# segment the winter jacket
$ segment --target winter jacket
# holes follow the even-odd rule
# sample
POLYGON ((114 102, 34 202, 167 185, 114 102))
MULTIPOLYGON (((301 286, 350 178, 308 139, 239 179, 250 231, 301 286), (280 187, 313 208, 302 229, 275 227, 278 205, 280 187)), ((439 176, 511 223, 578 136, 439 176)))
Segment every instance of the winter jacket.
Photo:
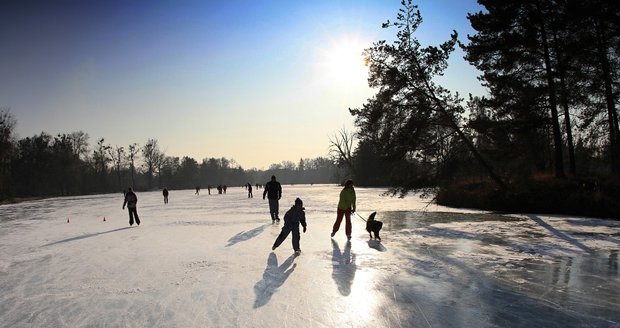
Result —
POLYGON ((356 206, 356 196, 354 188, 350 188, 344 187, 340 193, 339 201, 338 205, 338 209, 343 210, 351 209, 355 212, 356 206))
POLYGON ((270 181, 266 183, 264 192, 263 193, 263 198, 264 198, 266 194, 268 199, 280 199, 282 194, 282 190, 281 185, 278 181, 270 181))
POLYGON ((136 208, 137 202, 137 197, 135 193, 131 191, 130 191, 125 194, 125 198, 123 206, 124 207, 126 203, 127 205, 127 207, 130 208, 136 208))
POLYGON ((305 229, 306 225, 306 219, 304 209, 303 207, 298 205, 294 205, 285 213, 284 217, 284 221, 285 223, 294 224, 301 223, 301 224, 305 229))

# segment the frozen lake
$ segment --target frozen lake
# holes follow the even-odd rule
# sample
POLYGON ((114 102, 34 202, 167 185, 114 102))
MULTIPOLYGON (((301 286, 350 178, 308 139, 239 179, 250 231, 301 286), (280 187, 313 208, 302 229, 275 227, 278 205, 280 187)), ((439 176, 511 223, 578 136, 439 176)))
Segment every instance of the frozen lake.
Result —
POLYGON ((365 217, 377 210, 377 219, 383 221, 382 242, 369 241, 363 221, 353 215, 353 240, 347 243, 343 224, 334 239, 330 238, 340 187, 323 185, 283 186, 280 217, 300 196, 307 210, 308 232, 301 235, 301 256, 294 257, 290 237, 272 253, 271 247, 283 224, 272 224, 260 189, 250 200, 242 187, 229 188, 226 195, 207 195, 206 189, 196 196, 193 190, 171 191, 169 204, 164 205, 161 192, 138 192, 138 213, 143 224, 129 228, 127 210, 121 210, 123 199, 121 194, 58 198, 0 206, 0 327, 444 327, 620 327, 620 278, 618 270, 618 251, 620 247, 620 221, 528 214, 504 215, 431 206, 414 196, 401 199, 381 196, 383 189, 357 188, 358 212, 365 217))

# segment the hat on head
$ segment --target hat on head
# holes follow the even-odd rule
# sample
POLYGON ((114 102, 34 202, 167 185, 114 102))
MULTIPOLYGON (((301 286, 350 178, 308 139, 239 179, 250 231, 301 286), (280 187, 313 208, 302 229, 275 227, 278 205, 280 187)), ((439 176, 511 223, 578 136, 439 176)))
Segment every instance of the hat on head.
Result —
POLYGON ((296 198, 295 201, 295 205, 303 206, 303 202, 300 198, 296 198))

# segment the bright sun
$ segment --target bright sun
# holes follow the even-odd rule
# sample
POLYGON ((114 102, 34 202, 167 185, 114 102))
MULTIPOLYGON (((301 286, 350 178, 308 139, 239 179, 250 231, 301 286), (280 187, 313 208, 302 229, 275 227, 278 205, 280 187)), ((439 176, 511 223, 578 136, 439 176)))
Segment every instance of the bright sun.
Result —
POLYGON ((333 45, 328 49, 322 51, 321 61, 322 71, 324 75, 330 82, 343 86, 357 86, 366 84, 368 72, 367 68, 364 64, 362 53, 365 47, 362 43, 348 41, 344 41, 333 45))

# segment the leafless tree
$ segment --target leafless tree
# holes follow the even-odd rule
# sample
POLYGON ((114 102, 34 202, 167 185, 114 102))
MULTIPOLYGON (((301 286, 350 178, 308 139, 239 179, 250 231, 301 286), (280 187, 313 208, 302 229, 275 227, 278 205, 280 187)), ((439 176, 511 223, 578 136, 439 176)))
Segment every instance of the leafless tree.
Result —
POLYGON ((131 176, 132 188, 135 188, 135 164, 136 156, 138 153, 138 146, 140 146, 136 143, 133 143, 128 146, 128 154, 127 154, 130 165, 131 176))
POLYGON ((118 185, 119 190, 122 190, 121 179, 121 173, 126 161, 126 156, 124 147, 114 146, 116 147, 108 149, 109 156, 112 160, 115 172, 116 172, 118 185))
POLYGON ((146 171, 147 175, 148 187, 150 190, 152 187, 152 180, 155 169, 159 166, 159 162, 162 158, 158 143, 156 139, 148 139, 146 143, 142 148, 142 153, 144 161, 146 171))
POLYGON ((16 122, 11 113, 9 108, 1 107, 0 110, 0 199, 4 199, 5 195, 6 184, 5 182, 10 171, 10 160, 14 149, 13 132, 16 122))
POLYGON ((89 143, 88 142, 89 138, 88 134, 81 131, 76 131, 69 134, 69 138, 71 143, 72 151, 74 155, 78 156, 79 159, 85 160, 87 156, 89 143))
POLYGON ((340 167, 346 166, 354 176, 356 172, 353 160, 353 154, 357 139, 356 133, 352 131, 349 131, 344 127, 328 139, 330 142, 329 151, 330 157, 340 167))

